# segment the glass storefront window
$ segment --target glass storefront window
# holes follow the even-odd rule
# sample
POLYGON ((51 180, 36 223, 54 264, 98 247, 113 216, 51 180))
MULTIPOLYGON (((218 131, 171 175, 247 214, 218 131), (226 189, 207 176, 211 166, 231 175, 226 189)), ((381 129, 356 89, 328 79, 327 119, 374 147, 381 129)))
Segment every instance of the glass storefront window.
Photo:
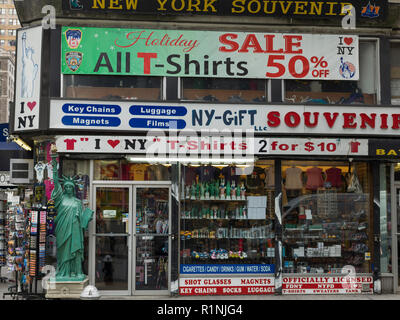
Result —
POLYGON ((381 246, 380 271, 383 273, 391 273, 392 271, 391 253, 392 251, 391 245, 392 241, 391 232, 392 234, 391 217, 391 181, 390 177, 391 173, 391 165, 387 164, 380 164, 379 172, 380 182, 379 206, 380 216, 380 226, 381 246))
POLYGON ((129 211, 129 188, 119 188, 121 189, 104 187, 98 187, 96 193, 96 233, 102 234, 111 233, 129 233, 128 217, 129 211))
POLYGON ((360 73, 360 81, 306 80, 285 80, 285 93, 284 102, 288 103, 305 104, 377 104, 377 89, 378 85, 377 80, 376 59, 376 46, 375 42, 360 41, 359 45, 360 57, 359 61, 360 73))
POLYGON ((265 271, 261 265, 273 271, 274 255, 275 257, 274 233, 274 161, 263 160, 256 163, 254 167, 224 166, 215 165, 191 166, 183 166, 181 204, 180 250, 181 260, 181 270, 189 269, 194 266, 203 264, 219 266, 223 271, 223 265, 229 265, 235 273, 235 266, 253 264, 258 266, 261 272, 265 271))
POLYGON ((161 77, 122 76, 112 76, 82 75, 64 75, 64 98, 74 98, 106 100, 162 100, 161 77))
POLYGON ((283 230, 283 263, 284 273, 328 273, 333 274, 342 272, 342 268, 347 265, 353 265, 356 273, 370 273, 372 257, 371 221, 372 217, 370 203, 368 172, 368 163, 355 163, 351 164, 344 162, 312 161, 282 161, 282 179, 283 195, 282 200, 283 212, 282 216, 283 230))
POLYGON ((78 160, 64 159, 62 163, 62 174, 66 176, 75 177, 77 182, 76 185, 75 194, 78 199, 82 200, 85 205, 87 205, 89 201, 90 191, 90 160, 78 160))
POLYGON ((232 79, 210 78, 181 78, 182 84, 182 100, 192 100, 212 102, 246 103, 251 102, 266 102, 266 80, 244 79, 232 79))
POLYGON ((134 163, 127 160, 94 160, 94 180, 124 180, 147 181, 170 181, 170 166, 162 164, 156 164, 134 163))
POLYGON ((128 270, 129 212, 129 199, 130 189, 125 187, 118 188, 108 187, 97 187, 95 190, 96 199, 95 224, 95 250, 96 254, 95 261, 95 285, 100 290, 128 290, 128 270))
POLYGON ((400 55, 400 43, 398 42, 393 42, 392 41, 390 50, 391 50, 390 54, 391 74, 391 99, 392 99, 391 103, 396 105, 400 105, 400 62, 398 58, 400 55))
POLYGON ((95 284, 98 290, 128 290, 128 245, 129 237, 120 237, 116 236, 114 237, 96 237, 96 255, 95 259, 96 264, 95 277, 95 284))

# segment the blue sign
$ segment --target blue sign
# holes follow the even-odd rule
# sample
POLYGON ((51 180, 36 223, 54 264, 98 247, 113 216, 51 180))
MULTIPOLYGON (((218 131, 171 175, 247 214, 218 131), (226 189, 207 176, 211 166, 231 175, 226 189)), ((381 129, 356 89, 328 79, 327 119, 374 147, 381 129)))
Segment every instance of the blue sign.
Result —
POLYGON ((130 119, 129 124, 132 128, 159 129, 184 129, 186 126, 186 122, 183 120, 173 119, 175 120, 167 119, 166 119, 144 118, 134 118, 130 119))
POLYGON ((275 272, 275 268, 274 264, 223 264, 219 265, 209 264, 180 264, 180 273, 183 274, 271 274, 275 272))
POLYGON ((130 114, 134 115, 147 116, 184 116, 188 113, 186 107, 172 106, 168 106, 146 105, 132 105, 129 109, 130 114))
POLYGON ((64 125, 71 126, 96 127, 116 127, 120 126, 121 122, 122 121, 118 118, 114 117, 100 117, 80 116, 65 116, 62 118, 62 122, 64 125))
POLYGON ((121 113, 121 107, 118 105, 114 105, 92 104, 73 104, 67 103, 62 106, 62 109, 64 113, 69 114, 95 114, 112 115, 116 115, 121 113))
POLYGON ((2 123, 4 124, 0 124, 0 132, 1 130, 0 138, 0 142, 6 142, 7 140, 8 135, 9 137, 9 124, 7 123, 2 123))

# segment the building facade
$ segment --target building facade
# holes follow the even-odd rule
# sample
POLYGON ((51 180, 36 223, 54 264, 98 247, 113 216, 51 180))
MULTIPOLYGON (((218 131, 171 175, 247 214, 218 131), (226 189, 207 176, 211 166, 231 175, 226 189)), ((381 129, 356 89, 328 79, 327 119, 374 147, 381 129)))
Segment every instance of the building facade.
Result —
POLYGON ((56 29, 43 28, 41 10, 49 1, 32 4, 15 3, 23 28, 18 30, 17 43, 16 99, 10 120, 11 132, 35 147, 36 185, 43 192, 34 200, 43 205, 51 198, 51 174, 43 174, 43 164, 49 163, 51 145, 56 144, 62 173, 81 177, 75 194, 96 213, 87 233, 85 267, 90 283, 106 294, 124 295, 141 294, 218 295, 241 294, 373 294, 380 279, 383 292, 397 292, 399 281, 397 237, 398 177, 398 137, 400 118, 398 107, 398 74, 399 4, 380 0, 366 3, 360 1, 338 2, 245 1, 128 1, 82 0, 78 1, 51 1, 56 11, 56 29))
POLYGON ((18 16, 12 0, 2 0, 0 3, 0 47, 7 51, 14 52, 15 50, 16 31, 20 26, 18 16))
POLYGON ((1 75, 0 80, 1 85, 0 108, 1 112, 0 121, 2 123, 8 122, 9 118, 9 107, 10 103, 14 98, 14 77, 15 69, 14 71, 15 63, 15 57, 13 53, 1 49, 0 54, 0 65, 1 63, 0 69, 1 75))

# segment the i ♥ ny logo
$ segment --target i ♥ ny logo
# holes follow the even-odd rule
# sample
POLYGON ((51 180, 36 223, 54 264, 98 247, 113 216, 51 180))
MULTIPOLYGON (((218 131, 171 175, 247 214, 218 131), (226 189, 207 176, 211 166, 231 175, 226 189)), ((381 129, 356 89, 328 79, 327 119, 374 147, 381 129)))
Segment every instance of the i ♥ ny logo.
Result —
POLYGON ((354 43, 354 41, 353 37, 345 37, 339 36, 339 42, 337 48, 338 49, 337 54, 340 55, 353 55, 353 51, 355 47, 353 41, 354 43))
POLYGON ((115 148, 120 142, 120 140, 107 140, 107 143, 113 148, 115 148))
POLYGON ((35 107, 37 103, 35 102, 37 101, 32 101, 34 102, 27 102, 27 107, 32 111, 35 107))
POLYGON ((345 44, 349 46, 350 45, 352 44, 353 40, 353 38, 349 37, 345 37, 343 40, 345 44))

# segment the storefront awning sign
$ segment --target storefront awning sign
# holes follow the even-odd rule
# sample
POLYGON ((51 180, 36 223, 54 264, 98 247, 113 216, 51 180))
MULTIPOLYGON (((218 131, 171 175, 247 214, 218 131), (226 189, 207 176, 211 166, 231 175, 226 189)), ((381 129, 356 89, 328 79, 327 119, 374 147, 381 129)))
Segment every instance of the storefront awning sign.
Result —
POLYGON ((400 135, 400 113, 398 109, 390 107, 371 108, 364 106, 354 106, 336 105, 332 106, 282 105, 221 104, 184 103, 186 102, 170 104, 163 102, 158 103, 121 101, 117 102, 74 100, 52 100, 50 110, 50 121, 49 125, 51 129, 63 129, 85 131, 95 130, 112 131, 179 131, 195 132, 209 131, 215 135, 222 132, 239 131, 257 134, 285 134, 346 136, 375 135, 400 135))
POLYGON ((300 19, 315 18, 326 18, 330 20, 338 20, 343 17, 346 13, 343 8, 351 5, 355 10, 357 19, 383 19, 387 12, 387 1, 382 0, 368 1, 370 2, 355 0, 338 0, 334 2, 328 0, 312 1, 294 1, 280 0, 276 1, 256 0, 226 0, 222 1, 212 0, 128 0, 121 1, 109 0, 66 0, 61 2, 63 11, 67 13, 104 14, 116 13, 123 17, 135 15, 191 15, 205 15, 247 17, 291 17, 300 19))
POLYGON ((400 159, 400 140, 392 139, 370 139, 369 142, 369 155, 372 157, 383 158, 400 159))
POLYGON ((360 139, 319 138, 315 139, 291 138, 227 137, 165 136, 99 136, 75 135, 73 136, 57 136, 56 141, 57 151, 63 153, 114 153, 143 155, 143 161, 161 161, 158 155, 166 155, 168 159, 181 157, 182 161, 190 161, 191 158, 183 158, 187 155, 198 155, 203 158, 217 159, 230 158, 238 160, 256 155, 310 155, 333 156, 368 156, 368 139, 360 139))

